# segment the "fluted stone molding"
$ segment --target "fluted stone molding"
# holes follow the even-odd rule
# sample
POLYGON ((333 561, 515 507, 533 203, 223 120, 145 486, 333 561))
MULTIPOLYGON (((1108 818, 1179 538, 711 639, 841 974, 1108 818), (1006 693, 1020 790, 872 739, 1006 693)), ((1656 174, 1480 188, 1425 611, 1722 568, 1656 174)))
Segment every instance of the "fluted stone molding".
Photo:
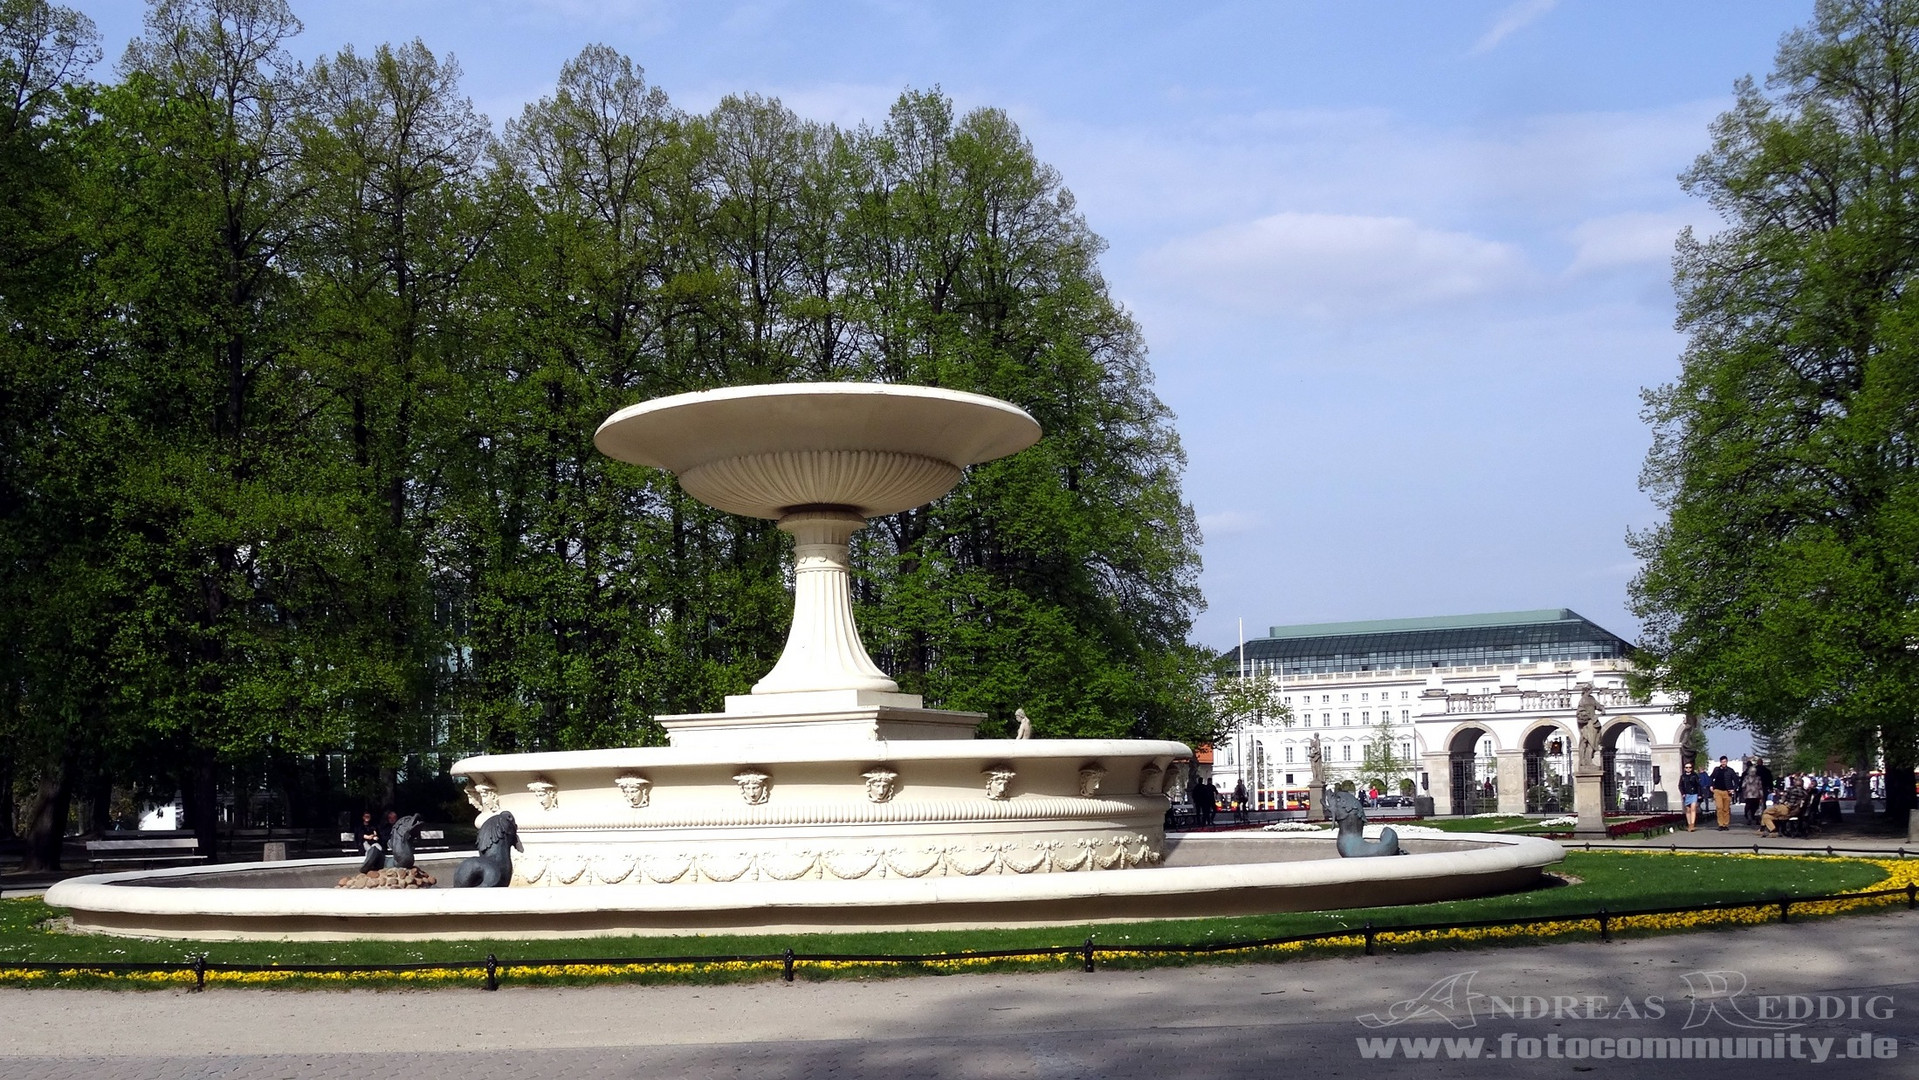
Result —
POLYGON ((953 464, 919 454, 870 450, 790 450, 722 458, 692 468, 679 475, 683 489, 703 502, 723 510, 746 514, 758 507, 840 506, 865 516, 869 511, 921 505, 949 492, 960 480, 961 470, 953 464))
POLYGON ((795 606, 786 647, 774 669, 752 688, 755 695, 845 689, 898 693, 898 685, 874 664, 864 647, 855 624, 850 599, 848 538, 867 523, 864 516, 850 509, 828 507, 791 513, 779 521, 778 528, 795 536, 795 606))

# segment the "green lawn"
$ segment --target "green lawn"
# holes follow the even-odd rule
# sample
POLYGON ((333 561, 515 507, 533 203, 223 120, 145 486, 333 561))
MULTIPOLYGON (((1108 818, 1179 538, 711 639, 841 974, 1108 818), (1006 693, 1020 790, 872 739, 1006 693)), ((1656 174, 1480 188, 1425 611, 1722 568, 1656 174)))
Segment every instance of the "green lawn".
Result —
MULTIPOLYGON (((432 942, 188 942, 141 940, 60 933, 44 925, 60 913, 34 898, 0 902, 0 969, 21 962, 95 963, 179 961, 202 951, 214 963, 370 965, 469 961, 494 953, 503 961, 770 954, 792 947, 797 953, 917 954, 1076 945, 1090 935, 1104 945, 1198 944, 1253 940, 1363 927, 1369 921, 1378 927, 1583 914, 1604 907, 1611 911, 1824 894, 1868 887, 1885 879, 1885 870, 1864 860, 1617 852, 1573 852, 1555 869, 1576 882, 1514 894, 1463 901, 1367 909, 1041 929, 801 935, 432 942)), ((1195 962, 1189 957, 1115 958, 1125 964, 1195 962)), ((1063 960, 1039 963, 1013 962, 1006 966, 1058 966, 1063 960)), ((724 976, 706 972, 691 977, 705 981, 724 976)))

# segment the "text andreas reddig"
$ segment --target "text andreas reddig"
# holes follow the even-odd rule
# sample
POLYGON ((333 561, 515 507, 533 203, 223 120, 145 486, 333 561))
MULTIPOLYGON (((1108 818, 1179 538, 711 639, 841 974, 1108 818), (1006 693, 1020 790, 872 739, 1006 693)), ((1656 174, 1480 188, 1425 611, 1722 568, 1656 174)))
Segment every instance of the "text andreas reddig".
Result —
POLYGON ((1481 1020, 1586 1021, 1612 1026, 1614 1033, 1590 1035, 1528 1034, 1519 1031, 1447 1036, 1364 1035, 1355 1038, 1360 1057, 1368 1059, 1687 1059, 1788 1060, 1812 1063, 1897 1058, 1899 1040, 1854 1026, 1894 1018, 1894 998, 1883 994, 1748 994, 1746 977, 1738 971, 1693 971, 1682 976, 1686 992, 1669 1006, 1666 996, 1485 995, 1471 990, 1472 970, 1443 977, 1414 997, 1395 1002, 1382 1013, 1367 1013, 1356 1018, 1363 1027, 1378 1030, 1417 1020, 1441 1020, 1457 1030, 1474 1029, 1481 1020), (1618 1034, 1618 1027, 1665 1020, 1682 1004, 1685 1020, 1677 1034, 1618 1034), (1846 1024, 1848 1029, 1826 1034, 1811 1028, 1821 1022, 1846 1024))

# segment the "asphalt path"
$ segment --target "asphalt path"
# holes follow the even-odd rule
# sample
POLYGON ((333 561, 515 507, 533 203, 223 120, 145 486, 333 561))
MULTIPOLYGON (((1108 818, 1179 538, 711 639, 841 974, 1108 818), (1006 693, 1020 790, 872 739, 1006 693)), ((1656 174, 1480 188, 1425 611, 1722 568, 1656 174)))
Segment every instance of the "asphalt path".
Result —
POLYGON ((0 1077, 151 1078, 632 1078, 746 1076, 772 1078, 1283 1077, 1628 1076, 1707 1078, 1764 1076, 1919 1077, 1919 912, 1898 912, 1689 935, 1516 948, 1151 970, 928 977, 710 986, 460 989, 420 991, 143 991, 0 990, 0 1077), (1688 1060, 1653 1054, 1752 1055, 1688 1060))

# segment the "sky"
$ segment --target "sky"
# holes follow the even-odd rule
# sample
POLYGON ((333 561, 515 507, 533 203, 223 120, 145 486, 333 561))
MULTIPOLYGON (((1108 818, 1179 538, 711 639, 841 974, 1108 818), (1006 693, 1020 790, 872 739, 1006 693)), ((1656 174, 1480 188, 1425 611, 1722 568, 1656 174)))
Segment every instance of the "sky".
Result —
MULTIPOLYGON (((680 108, 704 111, 730 92, 775 96, 809 119, 877 124, 902 89, 940 87, 962 107, 1002 107, 1074 192, 1091 227, 1110 243, 1101 265, 1115 296, 1136 315, 1189 458, 1184 485, 1205 535, 1197 641, 1220 649, 1279 624, 1569 607, 1630 638, 1638 633, 1625 588, 1636 567, 1625 537, 1659 519, 1636 479, 1651 436, 1640 417, 1641 391, 1674 378, 1684 341, 1675 331, 1669 260, 1680 228, 1715 229, 1712 209, 1683 191, 1676 177, 1709 145, 1709 126, 1743 76, 1765 79, 1781 34, 1809 19, 1813 0, 1420 0, 1137 3, 702 2, 642 0, 293 0, 307 30, 291 46, 302 59, 418 38, 461 62, 466 93, 498 125, 550 90, 562 63, 592 42, 630 54, 680 108)), ((110 65, 140 28, 146 5, 136 0, 68 0, 100 25, 110 65)))

